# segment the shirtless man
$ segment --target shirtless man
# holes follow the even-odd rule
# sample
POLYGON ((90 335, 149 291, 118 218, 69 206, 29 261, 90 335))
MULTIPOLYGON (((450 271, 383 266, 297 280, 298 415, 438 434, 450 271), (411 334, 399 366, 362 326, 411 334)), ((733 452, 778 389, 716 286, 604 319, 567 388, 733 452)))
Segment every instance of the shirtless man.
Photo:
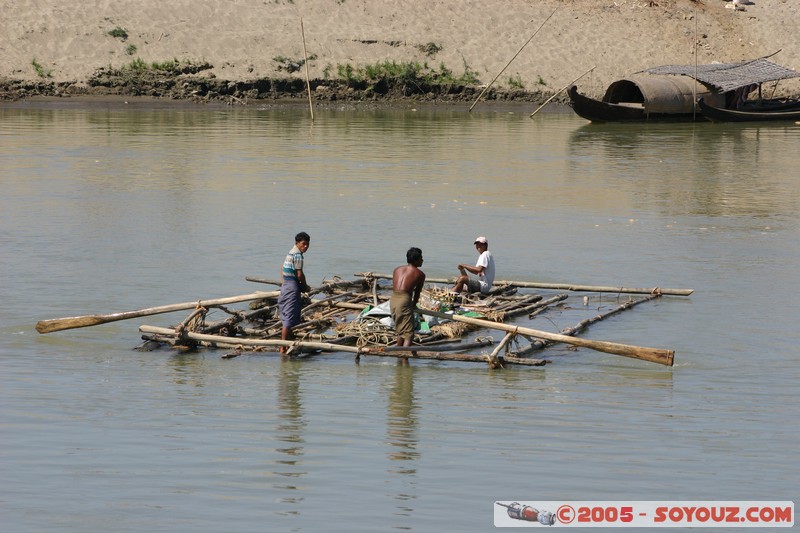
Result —
POLYGON ((413 246, 407 252, 407 265, 398 266, 393 272, 393 293, 390 300, 390 307, 391 315, 394 321, 397 334, 397 346, 411 346, 414 329, 414 314, 426 277, 425 273, 419 269, 423 263, 422 250, 413 246))

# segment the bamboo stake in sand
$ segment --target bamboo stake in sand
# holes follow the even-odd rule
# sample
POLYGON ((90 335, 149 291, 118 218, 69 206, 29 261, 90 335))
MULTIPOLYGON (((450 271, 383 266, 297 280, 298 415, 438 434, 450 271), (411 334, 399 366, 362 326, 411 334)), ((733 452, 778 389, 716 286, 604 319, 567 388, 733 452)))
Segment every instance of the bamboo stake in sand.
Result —
POLYGON ((302 39, 303 43, 304 61, 305 66, 307 91, 309 104, 311 117, 312 123, 314 119, 314 114, 313 109, 309 76, 308 57, 306 49, 306 44, 305 40, 303 22, 301 17, 300 22, 302 39))
POLYGON ((112 314, 98 314, 61 318, 39 321, 36 325, 36 331, 42 334, 56 331, 86 327, 122 320, 189 309, 247 301, 279 296, 279 291, 266 292, 260 291, 254 293, 224 298, 195 301, 168 305, 112 314))
POLYGON ((478 96, 475 101, 469 109, 470 113, 480 99, 485 93, 500 76, 513 61, 531 41, 542 28, 549 19, 554 15, 558 8, 556 8, 539 27, 508 62, 492 81, 486 86, 478 96))

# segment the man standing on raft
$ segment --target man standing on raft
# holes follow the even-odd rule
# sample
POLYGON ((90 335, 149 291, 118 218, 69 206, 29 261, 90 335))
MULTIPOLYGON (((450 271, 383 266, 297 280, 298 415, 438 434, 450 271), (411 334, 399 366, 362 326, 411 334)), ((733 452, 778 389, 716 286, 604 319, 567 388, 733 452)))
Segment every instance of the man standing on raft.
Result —
POLYGON ((426 277, 425 273, 419 269, 423 263, 422 250, 413 246, 407 252, 407 265, 399 266, 393 270, 393 293, 390 300, 390 309, 392 318, 394 322, 397 335, 397 346, 411 346, 414 332, 414 313, 417 306, 426 277))
MULTIPOLYGON (((304 272, 304 254, 310 246, 310 236, 305 232, 300 232, 295 237, 295 245, 286 256, 282 269, 282 282, 278 304, 282 325, 281 340, 291 340, 295 337, 290 329, 301 323, 301 310, 302 304, 301 293, 310 291, 304 272)), ((280 348, 280 353, 284 354, 288 351, 286 345, 280 348)))
POLYGON ((474 244, 479 255, 476 265, 474 267, 466 264, 459 264, 458 268, 461 274, 456 281, 453 291, 458 294, 465 290, 472 293, 476 293, 487 294, 492 287, 495 276, 495 264, 494 259, 491 253, 488 249, 488 241, 485 236, 480 236, 475 239, 474 244), (478 279, 470 279, 467 272, 477 275, 478 279))

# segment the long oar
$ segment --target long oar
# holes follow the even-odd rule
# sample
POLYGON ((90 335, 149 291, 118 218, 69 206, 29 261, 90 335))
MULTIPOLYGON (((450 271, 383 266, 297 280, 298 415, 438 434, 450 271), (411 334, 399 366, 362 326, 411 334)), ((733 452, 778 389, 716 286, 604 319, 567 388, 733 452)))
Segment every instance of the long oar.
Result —
POLYGON ((530 336, 589 348, 599 351, 644 360, 669 366, 673 366, 674 351, 662 349, 635 346, 605 341, 598 341, 543 331, 501 323, 458 315, 454 315, 418 308, 417 311, 424 314, 488 328, 530 336))
POLYGON ((221 305, 278 296, 280 291, 265 292, 261 291, 248 294, 223 298, 180 303, 125 312, 108 314, 98 314, 52 319, 40 321, 36 324, 36 331, 42 334, 69 329, 87 327, 122 320, 195 308, 199 306, 205 307, 215 305, 221 305))

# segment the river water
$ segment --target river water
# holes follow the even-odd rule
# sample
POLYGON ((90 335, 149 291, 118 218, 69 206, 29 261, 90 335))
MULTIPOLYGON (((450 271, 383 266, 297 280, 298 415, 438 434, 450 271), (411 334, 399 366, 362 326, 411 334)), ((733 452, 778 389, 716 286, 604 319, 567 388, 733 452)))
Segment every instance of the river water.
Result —
MULTIPOLYGON (((800 125, 592 125, 568 112, 539 113, 520 107, 387 109, 317 108, 313 123, 304 107, 220 108, 112 101, 4 104, 0 109, 0 430, 0 513, 5 531, 485 531, 493 529, 494 501, 579 500, 797 500, 800 429, 797 280, 800 269, 800 181, 796 167, 800 125), (311 284, 364 271, 391 272, 411 245, 422 247, 429 277, 454 276, 456 263, 475 261, 474 236, 487 235, 501 279, 638 287, 693 288, 691 297, 662 297, 592 326, 583 337, 676 350, 674 368, 603 353, 557 347, 542 353, 551 365, 491 370, 480 364, 412 361, 407 368, 385 359, 336 354, 283 362, 272 354, 223 359, 220 352, 135 352, 141 324, 168 325, 182 320, 184 312, 41 335, 33 329, 38 319, 116 312, 268 289, 244 280, 245 276, 275 278, 297 231, 313 236, 305 265, 311 284)), ((582 295, 571 297, 573 311, 530 320, 530 326, 555 331, 574 324, 574 317, 616 305, 616 296, 590 294, 590 305, 581 311, 582 295)))

